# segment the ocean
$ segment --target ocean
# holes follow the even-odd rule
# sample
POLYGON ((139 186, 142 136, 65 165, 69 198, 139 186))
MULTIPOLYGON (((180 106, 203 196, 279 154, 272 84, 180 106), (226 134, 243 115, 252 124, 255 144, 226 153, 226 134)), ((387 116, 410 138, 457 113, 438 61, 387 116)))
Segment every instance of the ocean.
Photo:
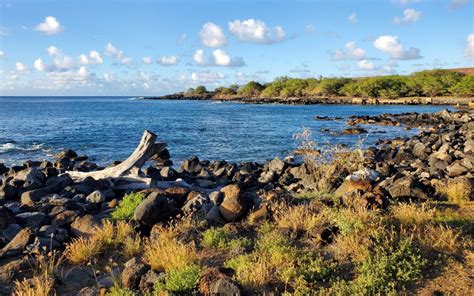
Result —
POLYGON ((374 145, 378 139, 393 138, 399 136, 408 136, 418 133, 416 129, 407 131, 400 127, 364 126, 370 133, 363 135, 336 135, 346 127, 345 120, 337 121, 316 121, 314 116, 327 116, 347 118, 352 115, 375 115, 384 113, 421 112, 432 112, 448 108, 444 106, 390 106, 346 105, 308 105, 246 104, 230 102, 194 101, 165 101, 143 100, 127 97, 0 97, 0 161, 8 165, 19 164, 27 160, 51 159, 52 155, 65 148, 71 148, 79 154, 86 154, 94 161, 100 164, 107 164, 115 160, 125 159, 137 145, 145 128, 156 133, 159 141, 166 142, 175 164, 193 155, 210 160, 222 159, 233 162, 252 161, 264 161, 278 156, 283 157, 290 155, 297 145, 294 135, 306 129, 311 130, 311 138, 318 143, 345 144, 351 147, 361 142, 366 146, 374 145))

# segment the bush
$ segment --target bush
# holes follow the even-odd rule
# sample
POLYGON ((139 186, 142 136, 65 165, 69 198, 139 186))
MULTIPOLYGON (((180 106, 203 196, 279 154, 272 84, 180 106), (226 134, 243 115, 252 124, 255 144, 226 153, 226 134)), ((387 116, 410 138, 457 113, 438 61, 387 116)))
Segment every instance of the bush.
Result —
POLYGON ((241 87, 238 91, 238 94, 242 96, 249 97, 258 97, 264 88, 260 83, 254 81, 250 81, 245 85, 241 87))
POLYGON ((158 281, 154 285, 154 289, 155 295, 159 295, 160 292, 168 292, 174 294, 184 294, 188 295, 192 293, 195 289, 199 281, 200 275, 202 270, 200 266, 194 264, 190 264, 192 265, 185 266, 175 269, 169 270, 164 278, 158 281))
POLYGON ((186 245, 180 242, 175 238, 164 236, 160 236, 160 239, 155 243, 148 241, 144 248, 144 259, 153 269, 158 270, 166 271, 179 269, 185 266, 195 263, 197 260, 197 255, 194 245, 186 245))
POLYGON ((135 210, 138 206, 143 200, 145 196, 143 193, 133 193, 126 195, 120 203, 112 214, 111 216, 113 220, 129 220, 133 219, 133 217, 135 210))
POLYGON ((231 239, 228 233, 224 229, 220 228, 212 228, 207 230, 203 234, 202 244, 207 247, 214 248, 220 250, 231 249, 235 249, 249 246, 251 241, 247 238, 242 237, 240 238, 231 239))

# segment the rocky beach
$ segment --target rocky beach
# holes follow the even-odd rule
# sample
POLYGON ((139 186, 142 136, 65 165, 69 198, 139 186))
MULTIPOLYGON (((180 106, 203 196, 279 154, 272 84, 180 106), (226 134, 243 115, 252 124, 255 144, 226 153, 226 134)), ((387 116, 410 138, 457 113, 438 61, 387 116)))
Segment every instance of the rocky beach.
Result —
MULTIPOLYGON (((396 208, 413 207, 413 212, 445 211, 450 202, 470 205, 473 196, 474 140, 474 113, 470 111, 444 112, 423 114, 411 113, 350 117, 347 128, 362 124, 403 126, 407 128, 421 128, 417 136, 380 141, 376 146, 357 151, 338 148, 328 152, 313 148, 296 157, 278 158, 262 163, 250 162, 236 164, 223 161, 208 161, 192 157, 173 167, 170 152, 161 144, 138 176, 147 180, 145 188, 123 185, 112 176, 77 178, 79 173, 108 171, 70 149, 55 155, 55 161, 27 161, 23 165, 8 167, 0 164, 2 183, 0 190, 0 293, 7 295, 22 285, 35 285, 35 280, 43 281, 60 295, 91 295, 118 290, 139 295, 161 291, 172 293, 196 293, 204 295, 238 295, 242 294, 296 292, 302 289, 316 289, 322 292, 337 292, 342 279, 347 283, 360 278, 353 273, 359 270, 353 254, 346 258, 335 251, 349 234, 344 221, 322 213, 350 211, 367 216, 361 221, 364 235, 375 244, 367 219, 393 219, 389 224, 401 236, 400 221, 390 213, 396 208), (254 268, 264 268, 252 256, 264 256, 264 239, 276 239, 269 244, 278 249, 283 244, 289 253, 304 251, 313 263, 298 262, 301 255, 289 260, 295 269, 302 268, 303 275, 291 275, 285 287, 277 266, 267 266, 270 278, 263 280, 254 279, 247 273, 254 268), (175 269, 161 261, 172 261, 185 254, 193 255, 175 269), (194 277, 189 283, 174 284, 173 272, 186 272, 178 278, 194 277), (174 258, 162 258, 167 249, 183 249, 185 253, 171 254, 174 258), (235 257, 246 261, 245 269, 231 258, 235 257), (186 265, 197 270, 182 270, 186 265), (319 266, 311 266, 317 260, 319 266)), ((414 284, 427 281, 424 270, 429 267, 443 268, 430 261, 430 255, 439 254, 458 260, 468 246, 454 250, 432 246, 417 276, 396 284, 398 288, 413 292, 423 289, 414 284)), ((467 207, 461 225, 446 223, 440 226, 458 232, 456 239, 472 239, 472 207, 467 207)), ((427 251, 412 237, 412 242, 421 253, 427 251)), ((425 227, 429 221, 418 224, 415 216, 415 224, 407 227, 425 227)), ((379 286, 363 288, 381 292, 379 286)), ((336 118, 319 118, 314 120, 341 120, 336 118)), ((111 169, 120 167, 120 162, 114 162, 111 169)), ((271 252, 268 264, 274 264, 271 252)))

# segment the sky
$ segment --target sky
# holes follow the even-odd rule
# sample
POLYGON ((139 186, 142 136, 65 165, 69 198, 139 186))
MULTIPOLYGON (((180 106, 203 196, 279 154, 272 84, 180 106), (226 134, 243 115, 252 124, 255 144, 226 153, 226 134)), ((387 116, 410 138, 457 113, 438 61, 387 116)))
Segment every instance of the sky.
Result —
POLYGON ((254 1, 204 0, 145 1, 37 0, 0 0, 0 95, 38 95, 45 96, 84 95, 139 96, 167 94, 202 85, 209 89, 234 83, 241 85, 249 81, 270 82, 276 77, 285 76, 304 78, 341 76, 354 77, 397 74, 407 74, 424 69, 474 67, 474 0, 358 0, 254 1))

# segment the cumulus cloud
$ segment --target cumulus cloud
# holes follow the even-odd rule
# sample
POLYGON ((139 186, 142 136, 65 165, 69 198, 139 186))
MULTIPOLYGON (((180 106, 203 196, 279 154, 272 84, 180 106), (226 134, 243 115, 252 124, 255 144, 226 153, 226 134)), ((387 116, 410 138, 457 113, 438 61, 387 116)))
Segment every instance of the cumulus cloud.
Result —
POLYGON ((398 25, 402 25, 412 23, 418 21, 421 17, 422 13, 421 12, 414 9, 409 8, 404 10, 403 17, 398 17, 398 16, 394 18, 393 22, 398 25))
POLYGON ((206 64, 204 53, 205 52, 201 49, 198 49, 193 56, 193 59, 196 64, 202 66, 206 64))
POLYGON ((34 61, 34 66, 36 70, 41 71, 39 72, 45 71, 46 67, 41 58, 39 58, 34 61))
POLYGON ((335 61, 346 60, 359 60, 364 59, 366 55, 365 50, 358 48, 355 42, 351 41, 352 42, 347 42, 344 49, 338 49, 334 51, 331 55, 331 59, 335 61))
POLYGON ((398 37, 394 35, 384 35, 386 36, 381 36, 376 39, 373 44, 375 48, 381 51, 390 55, 390 58, 397 60, 408 60, 421 58, 420 54, 420 50, 417 48, 413 48, 405 49, 405 48, 398 39, 398 37))
POLYGON ((468 4, 469 0, 451 0, 449 5, 450 9, 456 10, 461 8, 468 4))
POLYGON ((46 49, 48 53, 51 57, 57 56, 61 54, 60 50, 56 47, 55 46, 51 46, 46 49))
POLYGON ((350 15, 349 14, 348 20, 352 23, 354 24, 358 23, 358 17, 356 13, 354 12, 350 15))
POLYGON ((79 78, 87 78, 90 74, 86 67, 82 66, 81 66, 78 71, 77 73, 79 78))
POLYGON ((225 78, 225 75, 221 72, 215 72, 205 71, 203 72, 193 72, 191 75, 191 80, 201 83, 209 83, 221 80, 225 78))
POLYGON ((121 64, 129 64, 133 61, 132 60, 130 57, 126 57, 122 51, 109 42, 106 46, 105 49, 105 53, 107 56, 111 56, 115 57, 117 61, 121 64))
POLYGON ((150 56, 146 56, 142 58, 142 60, 143 64, 147 64, 147 65, 152 63, 152 58, 150 56))
POLYGON ((0 58, 4 57, 5 55, 4 51, 0 51, 0 58))
POLYGON ((16 62, 15 65, 15 67, 16 71, 21 72, 27 71, 28 70, 26 65, 20 62, 16 62))
POLYGON ((158 63, 161 65, 166 66, 170 66, 175 65, 179 62, 180 58, 179 56, 160 56, 162 57, 158 58, 158 63))
POLYGON ((204 51, 202 49, 198 49, 193 56, 193 59, 196 64, 200 66, 213 66, 236 67, 241 67, 246 65, 242 57, 232 57, 224 51, 220 49, 217 49, 212 52, 212 56, 210 58, 206 58, 204 51))
POLYGON ((211 22, 206 22, 203 26, 199 34, 202 44, 207 47, 214 47, 212 48, 220 47, 226 44, 227 40, 221 28, 218 26, 211 22))
POLYGON ((250 42, 260 44, 270 44, 283 41, 286 37, 286 33, 281 26, 276 26, 272 28, 267 26, 263 21, 259 20, 251 19, 242 21, 238 20, 229 23, 229 31, 241 41, 244 42, 250 42))
POLYGON ((101 64, 103 63, 103 59, 101 57, 99 52, 94 50, 89 53, 89 55, 82 54, 79 58, 81 64, 85 65, 94 64, 101 64))
POLYGON ((466 58, 472 61, 474 61, 474 33, 470 33, 467 37, 467 43, 464 54, 466 58))
POLYGON ((363 70, 370 71, 375 69, 375 66, 373 62, 368 60, 360 60, 357 65, 358 65, 358 69, 363 70))
POLYGON ((48 35, 53 35, 60 32, 64 29, 63 27, 56 18, 52 16, 49 16, 44 19, 44 21, 36 26, 35 30, 45 34, 48 35))
POLYGON ((53 61, 54 66, 58 69, 60 70, 64 70, 66 71, 71 68, 74 67, 74 62, 72 58, 68 56, 57 56, 53 61))

